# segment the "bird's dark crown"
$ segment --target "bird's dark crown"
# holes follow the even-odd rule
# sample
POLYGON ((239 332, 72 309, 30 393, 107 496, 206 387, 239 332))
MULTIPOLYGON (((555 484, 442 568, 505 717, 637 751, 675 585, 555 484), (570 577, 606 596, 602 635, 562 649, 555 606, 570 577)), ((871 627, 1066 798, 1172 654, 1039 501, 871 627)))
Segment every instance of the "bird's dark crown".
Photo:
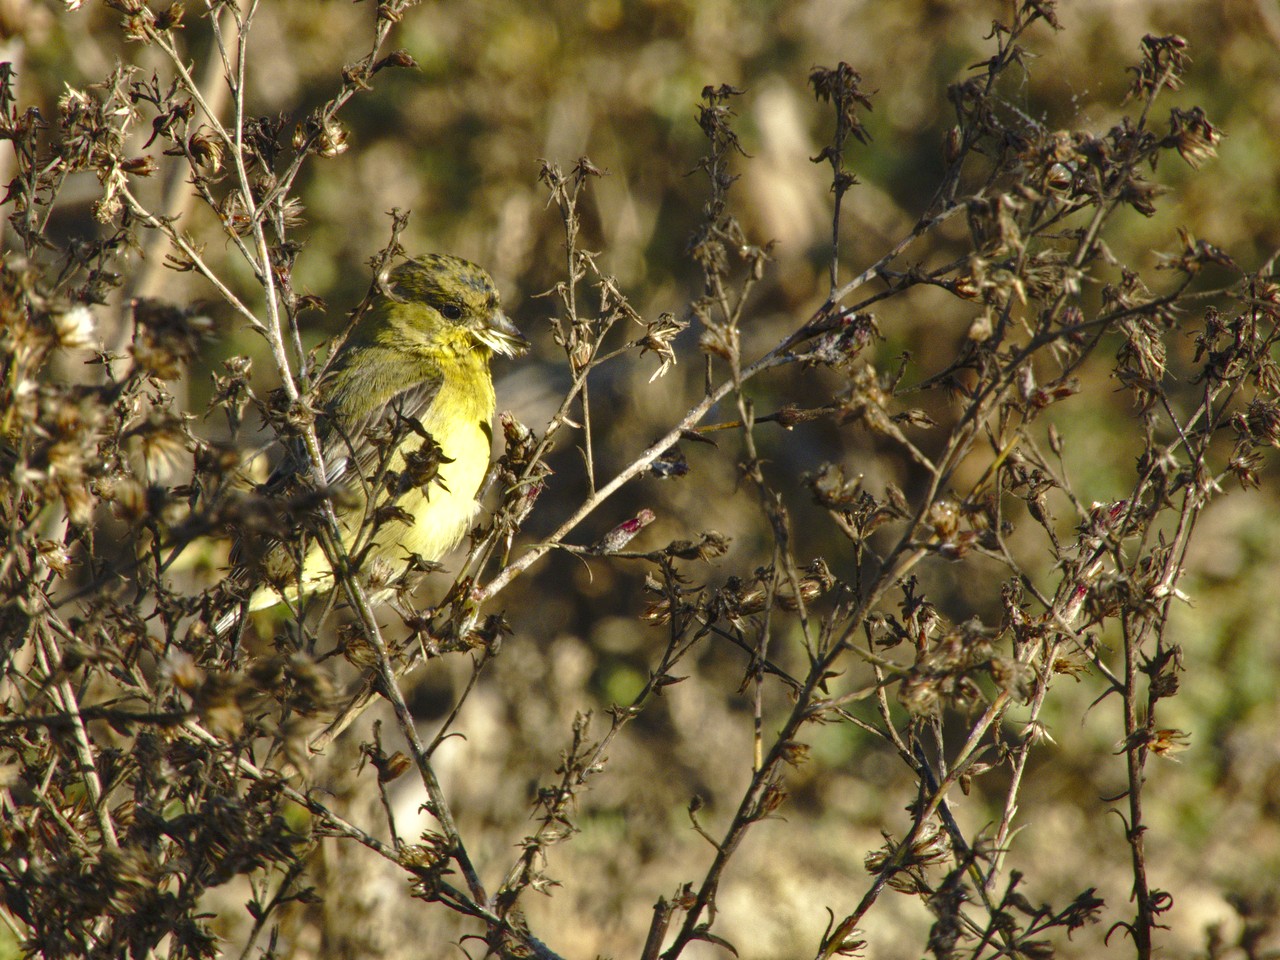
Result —
POLYGON ((389 291, 396 299, 429 303, 438 307, 451 303, 463 308, 464 313, 488 314, 498 308, 499 296, 491 278, 483 268, 462 258, 441 254, 426 254, 403 262, 392 270, 388 278, 389 291))

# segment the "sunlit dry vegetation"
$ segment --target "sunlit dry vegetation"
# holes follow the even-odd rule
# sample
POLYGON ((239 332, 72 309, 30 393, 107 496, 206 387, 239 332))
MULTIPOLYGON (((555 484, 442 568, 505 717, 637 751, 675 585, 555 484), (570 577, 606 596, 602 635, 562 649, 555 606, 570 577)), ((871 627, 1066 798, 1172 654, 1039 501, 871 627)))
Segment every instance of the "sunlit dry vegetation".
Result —
POLYGON ((846 3, 345 3, 310 0, 32 5, 16 0, 3 11, 0 380, 0 956, 550 957, 1267 957, 1277 949, 1277 792, 1275 465, 1280 418, 1274 64, 1280 28, 1266 4, 846 3), (333 489, 264 487, 274 441, 315 446, 316 390, 333 339, 362 313, 400 255, 444 250, 486 265, 534 351, 499 362, 494 459, 474 531, 444 562, 351 562, 333 595, 226 626, 245 599, 231 545, 249 531, 331 543, 333 489))

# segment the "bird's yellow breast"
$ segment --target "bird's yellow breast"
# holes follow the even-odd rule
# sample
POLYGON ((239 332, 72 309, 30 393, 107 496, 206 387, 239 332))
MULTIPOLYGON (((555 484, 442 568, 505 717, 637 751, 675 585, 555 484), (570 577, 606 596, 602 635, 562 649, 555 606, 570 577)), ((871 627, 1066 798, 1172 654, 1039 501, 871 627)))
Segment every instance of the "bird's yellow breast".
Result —
MULTIPOLYGON (((376 530, 363 565, 366 572, 374 559, 390 563, 397 572, 412 553, 433 562, 450 551, 468 531, 479 505, 475 497, 487 470, 491 454, 491 426, 496 400, 486 355, 475 349, 460 353, 445 352, 440 365, 443 376, 438 392, 418 420, 439 446, 442 457, 436 476, 423 487, 414 487, 396 497, 394 504, 413 518, 408 523, 393 519, 376 530)), ((267 609, 284 599, 295 600, 303 593, 328 591, 334 587, 333 571, 318 544, 313 544, 305 557, 298 586, 286 590, 284 596, 269 587, 258 590, 250 601, 249 610, 267 609)), ((365 509, 353 509, 342 516, 343 538, 350 553, 367 518, 365 509)), ((412 432, 388 460, 387 469, 401 474, 405 468, 405 452, 416 450, 423 442, 412 432)), ((377 503, 385 504, 390 495, 383 493, 377 503)))
MULTIPOLYGON (((424 488, 416 488, 401 496, 397 504, 415 518, 408 527, 393 523, 380 531, 374 553, 388 560, 403 560, 408 552, 417 553, 431 560, 438 559, 454 547, 467 531, 478 507, 476 494, 487 470, 491 454, 491 424, 495 405, 492 382, 487 369, 482 368, 461 376, 446 376, 422 423, 440 447, 443 458, 436 478, 424 488)), ((393 458, 392 469, 403 470, 403 456, 393 458)), ((405 445, 412 449, 416 441, 408 440, 405 445)))

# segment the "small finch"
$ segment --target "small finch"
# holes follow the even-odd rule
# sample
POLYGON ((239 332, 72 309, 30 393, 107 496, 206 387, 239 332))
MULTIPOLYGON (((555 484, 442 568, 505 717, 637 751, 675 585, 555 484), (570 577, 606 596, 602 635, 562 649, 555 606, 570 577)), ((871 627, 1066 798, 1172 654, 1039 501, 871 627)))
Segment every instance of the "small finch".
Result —
MULTIPOLYGON (((477 265, 453 256, 432 254, 403 262, 390 272, 384 287, 341 348, 318 388, 317 435, 345 549, 366 571, 400 565, 414 553, 427 562, 439 560, 464 536, 478 507, 476 496, 490 461, 495 397, 489 363, 494 353, 515 357, 529 345, 500 309, 499 296, 490 276, 477 265)), ((334 589, 334 573, 319 544, 312 539, 297 564, 298 545, 278 540, 251 544, 246 534, 234 551, 232 577, 254 587, 246 605, 217 621, 219 634, 232 629, 246 610, 251 612, 334 589)), ((308 488, 312 471, 304 447, 292 443, 266 485, 268 493, 308 488)))

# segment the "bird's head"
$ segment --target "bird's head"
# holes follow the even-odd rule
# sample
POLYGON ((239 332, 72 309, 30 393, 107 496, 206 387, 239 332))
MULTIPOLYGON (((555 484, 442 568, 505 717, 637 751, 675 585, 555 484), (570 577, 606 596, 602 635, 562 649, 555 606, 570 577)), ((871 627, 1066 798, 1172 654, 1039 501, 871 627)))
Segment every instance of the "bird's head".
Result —
POLYGON ((386 313, 394 324, 425 342, 438 343, 449 334, 465 334, 478 345, 492 352, 510 356, 522 355, 528 348, 529 344, 502 311, 498 292, 489 274, 474 263, 451 255, 427 254, 403 262, 390 271, 385 286, 388 301, 386 313))

